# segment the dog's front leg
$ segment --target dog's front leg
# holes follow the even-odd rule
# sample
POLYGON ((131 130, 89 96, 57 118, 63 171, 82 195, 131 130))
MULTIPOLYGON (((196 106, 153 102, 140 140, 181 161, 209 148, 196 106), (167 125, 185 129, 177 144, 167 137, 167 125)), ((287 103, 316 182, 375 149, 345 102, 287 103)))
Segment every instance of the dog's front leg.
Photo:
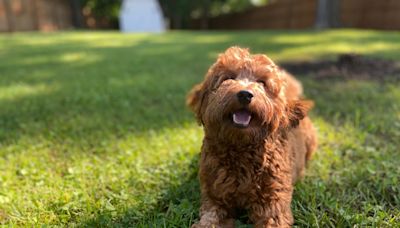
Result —
POLYGON ((211 200, 207 197, 202 197, 202 204, 200 210, 200 221, 197 223, 192 225, 192 228, 234 228, 234 219, 228 217, 228 213, 226 209, 216 204, 211 200))
POLYGON ((291 227, 293 223, 293 218, 290 206, 292 198, 293 188, 291 181, 291 176, 290 172, 281 169, 280 172, 276 173, 273 178, 270 178, 266 181, 264 186, 259 193, 259 199, 254 203, 250 207, 250 218, 254 223, 256 228, 284 227, 291 227))
MULTIPOLYGON (((293 218, 292 213, 290 207, 290 199, 281 199, 273 200, 263 205, 259 204, 253 205, 250 211, 250 218, 254 223, 256 228, 260 228, 283 227, 291 227, 293 223, 293 218)), ((292 197, 288 195, 287 197, 292 197)))

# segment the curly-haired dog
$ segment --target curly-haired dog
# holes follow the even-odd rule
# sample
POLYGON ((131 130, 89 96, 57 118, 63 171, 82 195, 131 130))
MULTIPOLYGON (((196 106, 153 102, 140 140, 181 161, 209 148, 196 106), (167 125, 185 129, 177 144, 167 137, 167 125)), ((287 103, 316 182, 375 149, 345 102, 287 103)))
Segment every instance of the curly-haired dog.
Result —
POLYGON ((282 70, 265 55, 251 55, 248 50, 235 47, 231 47, 224 53, 220 55, 217 61, 208 71, 203 82, 195 86, 188 95, 187 102, 204 128, 205 135, 201 151, 200 170, 201 198, 200 221, 192 227, 234 227, 234 220, 238 209, 247 210, 251 221, 258 227, 288 227, 292 225, 293 219, 290 207, 293 189, 293 183, 302 175, 305 165, 316 148, 316 134, 311 122, 306 113, 312 107, 312 102, 301 99, 302 88, 300 83, 294 78, 282 70))

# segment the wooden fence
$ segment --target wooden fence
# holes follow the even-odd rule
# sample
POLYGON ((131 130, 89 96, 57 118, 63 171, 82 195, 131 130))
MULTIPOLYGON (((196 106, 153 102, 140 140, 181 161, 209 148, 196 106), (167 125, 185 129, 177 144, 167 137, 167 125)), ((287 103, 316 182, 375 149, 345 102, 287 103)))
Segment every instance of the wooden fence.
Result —
POLYGON ((341 0, 340 5, 340 11, 341 13, 340 17, 341 23, 343 27, 366 28, 371 29, 400 30, 400 0, 379 0, 381 1, 373 0, 341 0))
MULTIPOLYGON (((208 24, 208 29, 295 29, 314 28, 316 19, 318 0, 278 0, 270 4, 262 7, 251 9, 247 11, 225 15, 209 19, 208 24)), ((0 0, 0 32, 40 30, 44 31, 73 28, 73 12, 70 0, 0 0)), ((400 30, 400 0, 340 0, 339 7, 340 5, 339 15, 341 27, 400 30)), ((109 26, 107 23, 94 19, 89 15, 84 15, 86 27, 93 28, 100 28, 102 24, 109 26)), ((191 28, 198 29, 203 27, 201 20, 193 20, 191 28)))
MULTIPOLYGON (((209 19, 208 28, 211 29, 299 29, 312 27, 315 21, 316 15, 317 0, 280 0, 268 5, 251 9, 246 11, 224 15, 209 19)), ((201 20, 194 20, 192 26, 196 29, 201 28, 201 20)))
MULTIPOLYGON (((211 29, 295 29, 314 28, 316 21, 318 0, 279 0, 266 6, 255 8, 242 12, 224 15, 209 19, 208 28, 211 29)), ((400 0, 340 0, 339 5, 339 21, 341 27, 380 29, 400 30, 400 0)), ((201 20, 194 20, 192 24, 192 29, 198 29, 202 28, 201 20)))
POLYGON ((0 32, 26 31, 37 30, 47 31, 71 28, 73 23, 71 6, 69 0, 0 0, 0 32))

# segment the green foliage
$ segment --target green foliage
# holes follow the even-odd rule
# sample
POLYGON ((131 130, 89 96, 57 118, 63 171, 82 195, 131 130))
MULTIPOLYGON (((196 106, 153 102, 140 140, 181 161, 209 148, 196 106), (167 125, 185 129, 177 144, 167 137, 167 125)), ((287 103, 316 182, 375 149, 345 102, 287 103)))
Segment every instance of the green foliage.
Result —
POLYGON ((212 16, 216 16, 229 13, 241 11, 249 8, 253 6, 252 2, 249 0, 224 0, 220 1, 213 1, 210 8, 210 15, 212 16))
POLYGON ((168 0, 159 0, 162 7, 171 21, 174 28, 190 28, 190 21, 193 19, 201 19, 199 18, 218 16, 224 14, 242 11, 251 7, 255 5, 262 5, 268 2, 265 0, 252 1, 250 0, 195 0, 191 1, 181 0, 172 1, 168 0))
MULTIPOLYGON (((349 30, 332 31, 256 32, 206 33, 176 32, 159 35, 75 32, 42 34, 36 33, 6 34, 0 35, 0 52, 8 60, 0 62, 0 224, 7 226, 29 227, 42 225, 76 227, 188 227, 198 218, 199 200, 199 184, 197 179, 198 157, 203 132, 185 106, 185 95, 194 84, 200 82, 204 74, 219 52, 232 45, 250 47, 253 52, 266 53, 275 60, 332 58, 337 53, 350 51, 399 60, 399 33, 349 30)), ((319 133, 320 146, 308 170, 305 179, 296 185, 292 206, 297 227, 397 227, 400 222, 400 194, 398 153, 400 130, 400 82, 325 80, 315 81, 308 75, 301 75, 306 95, 317 103, 311 114, 319 133)), ((238 227, 245 226, 238 221, 238 227)))
POLYGON ((87 9, 95 16, 99 18, 102 18, 115 24, 118 20, 119 11, 121 6, 122 0, 83 0, 82 3, 82 8, 87 9))
MULTIPOLYGON (((205 13, 209 16, 217 16, 223 14, 241 11, 253 6, 258 5, 266 4, 267 0, 194 0, 190 1, 184 0, 158 0, 165 14, 171 21, 174 28, 190 28, 190 20, 194 18, 201 18, 205 13)), ((82 0, 82 8, 91 12, 95 16, 111 22, 115 24, 118 20, 119 11, 123 0, 82 0)))

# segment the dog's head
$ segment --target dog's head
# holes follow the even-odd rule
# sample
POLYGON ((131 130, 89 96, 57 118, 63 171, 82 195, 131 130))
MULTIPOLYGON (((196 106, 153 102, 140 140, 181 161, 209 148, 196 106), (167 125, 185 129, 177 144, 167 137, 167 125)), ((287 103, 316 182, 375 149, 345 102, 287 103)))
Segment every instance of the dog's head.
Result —
POLYGON ((204 81, 194 87, 187 97, 187 103, 195 113, 199 123, 203 124, 206 132, 210 134, 214 133, 218 137, 235 140, 257 140, 275 132, 280 129, 286 129, 297 126, 300 120, 306 116, 307 111, 313 103, 298 99, 298 96, 287 95, 291 93, 288 88, 288 79, 295 80, 290 78, 270 59, 265 55, 251 55, 247 49, 243 49, 236 47, 230 47, 225 53, 220 54, 215 64, 212 65, 205 77, 204 81))

